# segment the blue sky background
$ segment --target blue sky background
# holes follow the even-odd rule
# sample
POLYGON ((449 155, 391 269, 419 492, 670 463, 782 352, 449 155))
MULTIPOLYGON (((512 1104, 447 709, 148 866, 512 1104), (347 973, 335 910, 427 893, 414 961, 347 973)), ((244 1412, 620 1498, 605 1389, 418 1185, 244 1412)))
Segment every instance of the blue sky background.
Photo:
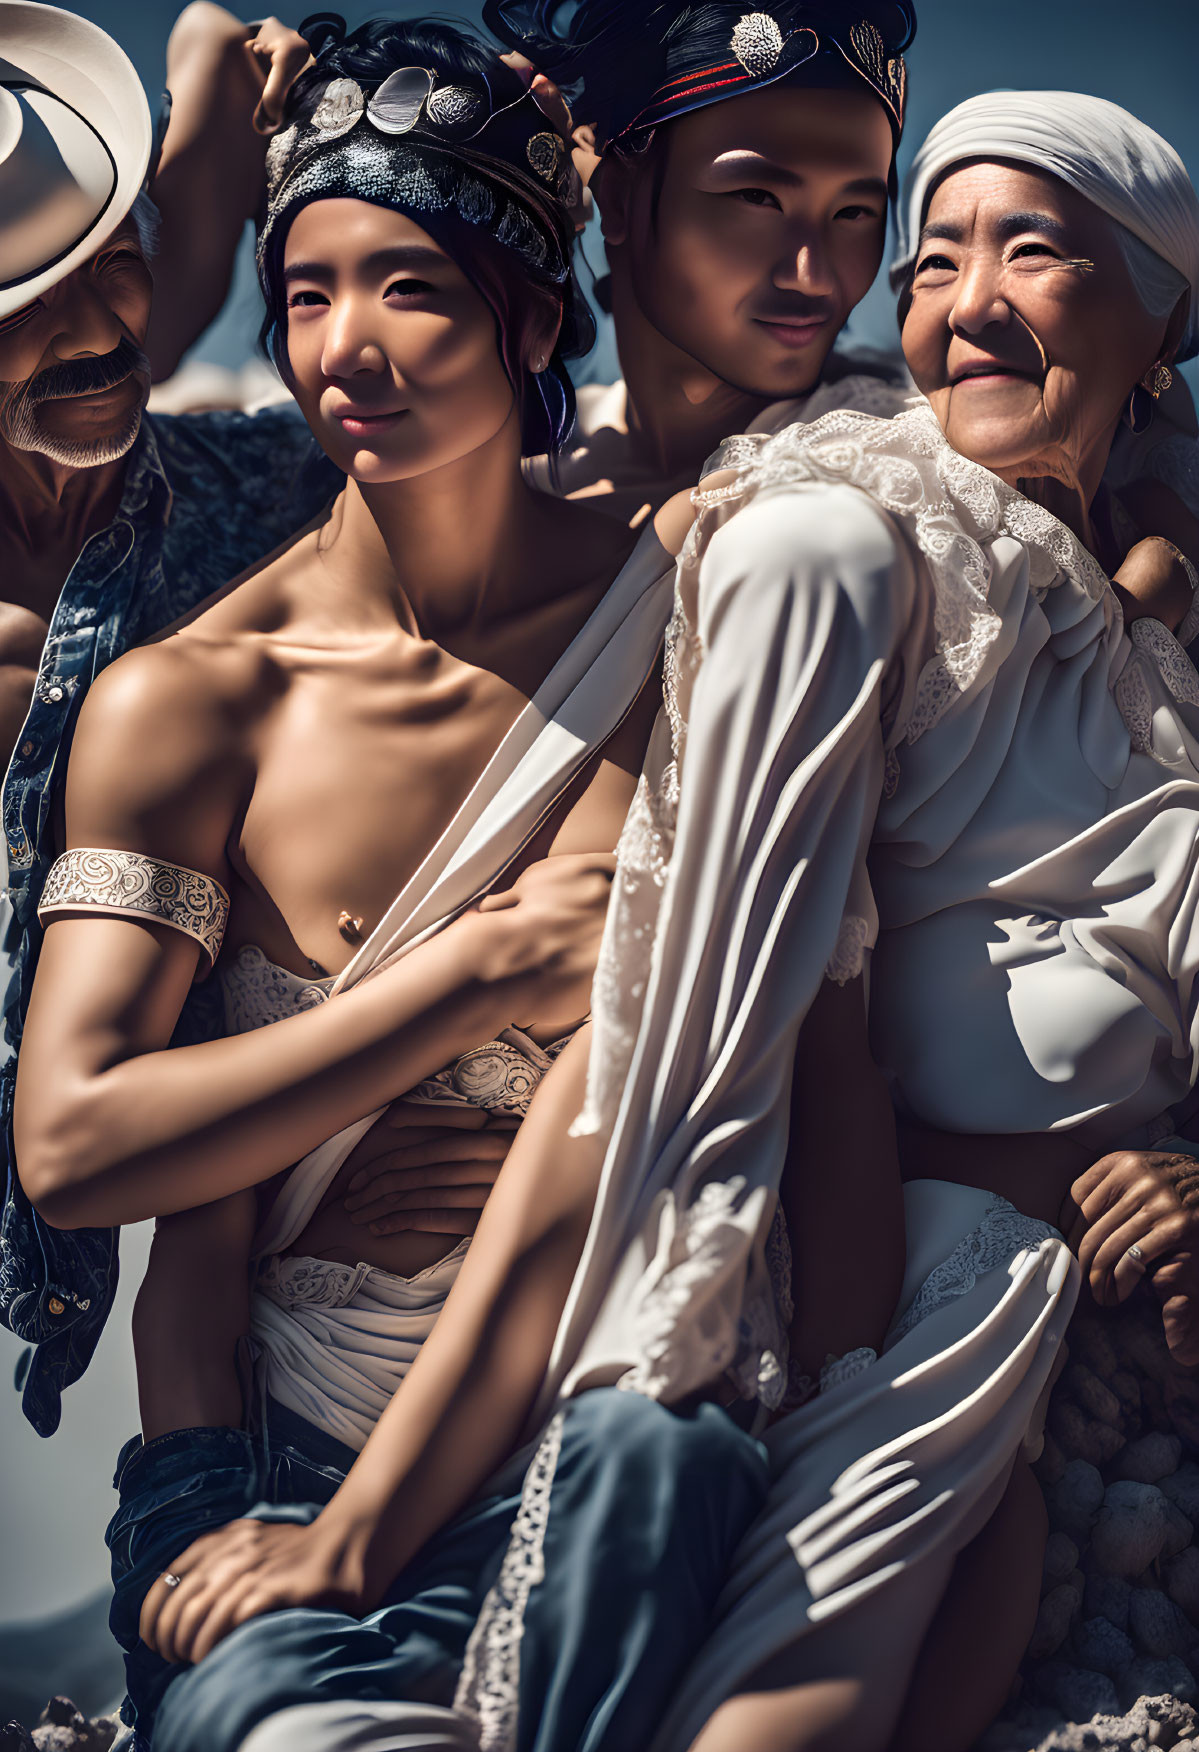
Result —
MULTIPOLYGON (((980 91, 1007 87, 1079 90, 1122 103, 1164 135, 1177 148, 1194 177, 1199 176, 1199 0, 1005 0, 916 0, 921 27, 909 59, 911 97, 901 170, 932 124, 954 104, 980 91)), ((132 56, 154 103, 162 87, 167 37, 181 6, 144 0, 94 0, 73 8, 112 33, 132 56)), ((195 348, 195 357, 237 365, 253 354, 259 305, 249 250, 244 248, 227 309, 195 348)), ((850 339, 891 350, 897 343, 892 299, 883 275, 850 323, 850 339)), ((372 5, 369 1, 340 8, 351 25, 377 15, 414 16, 429 7, 372 5)), ((469 0, 435 0, 435 11, 478 23, 479 8, 469 0)), ((611 345, 603 339, 584 376, 611 377, 611 345)), ((277 15, 295 25, 317 6, 285 3, 277 15)), ((585 250, 594 265, 601 263, 597 237, 588 237, 585 250)), ((1186 371, 1199 393, 1199 369, 1193 361, 1186 371)))

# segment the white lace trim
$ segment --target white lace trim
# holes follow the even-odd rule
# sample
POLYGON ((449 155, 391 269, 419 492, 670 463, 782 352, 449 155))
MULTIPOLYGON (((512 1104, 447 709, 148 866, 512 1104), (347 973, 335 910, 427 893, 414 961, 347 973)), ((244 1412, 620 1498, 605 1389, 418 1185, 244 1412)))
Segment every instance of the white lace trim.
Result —
POLYGON ((497 1580, 487 1594, 466 1649, 453 1707, 477 1725, 480 1752, 509 1752, 515 1743, 519 1701, 519 1662, 525 1612, 530 1592, 544 1577, 544 1540, 549 1517, 551 1493, 561 1446, 564 1412, 560 1411, 552 1419, 526 1474, 521 1501, 497 1580))
POLYGON ((781 1405, 789 1389, 789 1334, 794 1312, 792 1288, 793 1257, 785 1218, 780 1204, 776 1208, 764 1245, 765 1282, 756 1284, 746 1295, 739 1316, 736 1357, 727 1373, 743 1398, 758 1401, 770 1411, 781 1405))
POLYGON ((984 544, 1007 534, 1027 547, 1030 588, 1036 595, 1069 577, 1097 602, 1110 595, 1108 579, 1096 561, 1056 516, 950 448, 927 402, 885 421, 845 409, 765 438, 746 435, 729 440, 715 460, 718 469, 736 468, 736 480, 693 494, 699 515, 690 554, 701 550, 704 513, 733 499, 748 501, 764 490, 810 481, 842 482, 860 487, 905 528, 929 566, 933 584, 937 649, 925 666, 902 738, 912 742, 929 730, 978 676, 988 651, 1000 633, 1000 617, 988 601, 992 565, 984 544))
POLYGON ((1036 1250, 1045 1239, 1060 1239, 1058 1232, 1048 1223, 1026 1216, 998 1195, 988 1205, 978 1226, 961 1240, 953 1252, 928 1275, 905 1312, 888 1333, 887 1346, 898 1341, 939 1308, 973 1289, 979 1277, 993 1270, 1007 1267, 1022 1250, 1036 1250))
MULTIPOLYGON (((744 1176, 734 1176, 726 1181, 708 1181, 684 1209, 675 1209, 675 1225, 665 1265, 647 1291, 636 1316, 638 1361, 621 1379, 620 1386, 657 1400, 682 1373, 693 1372, 697 1344, 701 1349, 705 1340, 683 1317, 695 1291, 711 1287, 727 1255, 743 1253, 744 1232, 732 1219, 748 1186, 744 1176), (678 1353, 687 1352, 686 1370, 678 1353)), ((717 1322, 718 1342, 712 1343, 700 1373, 701 1378, 716 1378, 731 1364, 724 1324, 717 1322)), ((769 1379, 779 1385, 775 1398, 781 1397, 785 1381, 776 1356, 760 1358, 769 1379)), ((743 1318, 756 1328, 755 1308, 745 1308, 743 1318)))
POLYGON ((308 1256, 275 1256, 267 1257, 260 1270, 256 1287, 279 1305, 289 1309, 299 1304, 317 1307, 336 1308, 350 1306, 358 1292, 376 1268, 364 1262, 351 1265, 308 1256))
POLYGON ((1151 694, 1140 663, 1134 657, 1126 663, 1113 688, 1113 696, 1129 734, 1131 747, 1135 752, 1152 756, 1152 724, 1153 710, 1151 694))
POLYGON ((1179 640, 1157 619, 1145 616, 1132 621, 1128 634, 1134 647, 1146 653, 1156 664, 1166 685, 1176 700, 1184 704, 1199 705, 1199 674, 1179 640))
POLYGON ((274 964, 257 945, 245 944, 230 958, 223 960, 218 971, 223 997, 226 1027, 230 1034, 247 1032, 319 1006, 328 998, 332 979, 312 980, 274 964))
POLYGON ((1179 552, 1179 556, 1191 586, 1192 600, 1187 612, 1175 635, 1180 645, 1187 647, 1199 633, 1199 572, 1187 557, 1179 552))
POLYGON ((470 1105, 498 1114, 523 1118, 546 1071, 564 1048, 571 1036, 564 1036, 543 1049, 522 1031, 512 1026, 495 1039, 463 1055, 448 1066, 414 1086, 404 1100, 433 1106, 470 1105))
POLYGON ((822 1394, 858 1377, 878 1360, 878 1353, 872 1348, 863 1345, 839 1356, 829 1356, 821 1368, 818 1391, 822 1394))
POLYGON ((863 970, 870 932, 868 921, 859 915, 847 913, 842 921, 834 950, 826 966, 826 977, 841 986, 860 976, 863 970))

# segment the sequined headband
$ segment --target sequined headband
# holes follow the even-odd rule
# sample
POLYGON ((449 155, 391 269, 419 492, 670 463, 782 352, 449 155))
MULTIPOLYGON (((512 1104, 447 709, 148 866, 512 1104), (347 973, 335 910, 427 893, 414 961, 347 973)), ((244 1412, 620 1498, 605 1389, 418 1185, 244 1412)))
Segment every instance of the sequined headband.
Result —
POLYGON ((790 75, 823 50, 833 50, 867 84, 887 109, 896 138, 902 132, 907 84, 906 66, 901 52, 889 52, 883 33, 866 17, 848 24, 832 23, 820 12, 805 19, 806 7, 795 8, 776 8, 776 13, 758 12, 739 14, 735 8, 729 8, 730 32, 725 54, 667 79, 652 92, 645 106, 604 145, 609 146, 703 106, 762 87, 790 75))
POLYGON ((534 191, 561 205, 575 198, 575 175, 565 144, 527 96, 498 108, 468 85, 438 84, 436 74, 415 66, 392 73, 369 98, 353 78, 331 80, 307 123, 296 122, 273 139, 267 153, 268 213, 256 246, 260 269, 283 218, 293 216, 298 206, 322 198, 353 197, 419 214, 453 213, 468 223, 481 226, 535 269, 561 283, 570 272, 559 236, 536 216, 534 191), (482 138, 496 118, 526 107, 529 126, 523 145, 528 172, 489 152, 482 138), (522 199, 521 180, 532 187, 522 199))

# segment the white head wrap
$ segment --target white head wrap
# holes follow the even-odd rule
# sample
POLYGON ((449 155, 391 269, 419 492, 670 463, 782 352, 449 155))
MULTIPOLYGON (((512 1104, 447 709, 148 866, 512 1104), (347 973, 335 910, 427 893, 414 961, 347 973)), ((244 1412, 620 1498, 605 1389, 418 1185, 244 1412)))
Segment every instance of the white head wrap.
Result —
POLYGON ((1094 96, 1060 91, 1000 91, 978 95, 957 106, 936 124, 917 153, 906 180, 900 208, 898 250, 891 269, 892 285, 898 287, 911 267, 933 184, 948 168, 969 159, 1011 160, 1055 176, 1120 224, 1179 272, 1191 285, 1190 319, 1177 356, 1186 359, 1199 352, 1199 200, 1180 156, 1162 137, 1117 104, 1094 96))

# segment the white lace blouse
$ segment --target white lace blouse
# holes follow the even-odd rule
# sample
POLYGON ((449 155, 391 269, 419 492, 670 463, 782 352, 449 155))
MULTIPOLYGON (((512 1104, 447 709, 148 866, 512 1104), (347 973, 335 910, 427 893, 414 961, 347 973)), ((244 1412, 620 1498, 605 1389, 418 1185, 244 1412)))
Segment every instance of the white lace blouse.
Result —
POLYGON ((677 576, 664 711, 625 837, 595 992, 589 1101, 579 1124, 609 1137, 600 1211, 558 1342, 554 1385, 615 1378, 671 1398, 733 1361, 749 1390, 778 1391, 764 1244, 787 1137, 777 1117, 798 1026, 825 971, 850 971, 871 945, 872 1041, 902 1106, 923 1122, 965 1133, 1075 1130, 1098 1150, 1174 1130, 1199 1075, 1199 679, 1181 647, 1158 622, 1138 621, 1128 633, 1105 574, 1060 521, 951 449, 925 403, 885 422, 845 410, 771 437, 733 440, 719 460, 736 472, 696 496, 701 513, 677 576))

